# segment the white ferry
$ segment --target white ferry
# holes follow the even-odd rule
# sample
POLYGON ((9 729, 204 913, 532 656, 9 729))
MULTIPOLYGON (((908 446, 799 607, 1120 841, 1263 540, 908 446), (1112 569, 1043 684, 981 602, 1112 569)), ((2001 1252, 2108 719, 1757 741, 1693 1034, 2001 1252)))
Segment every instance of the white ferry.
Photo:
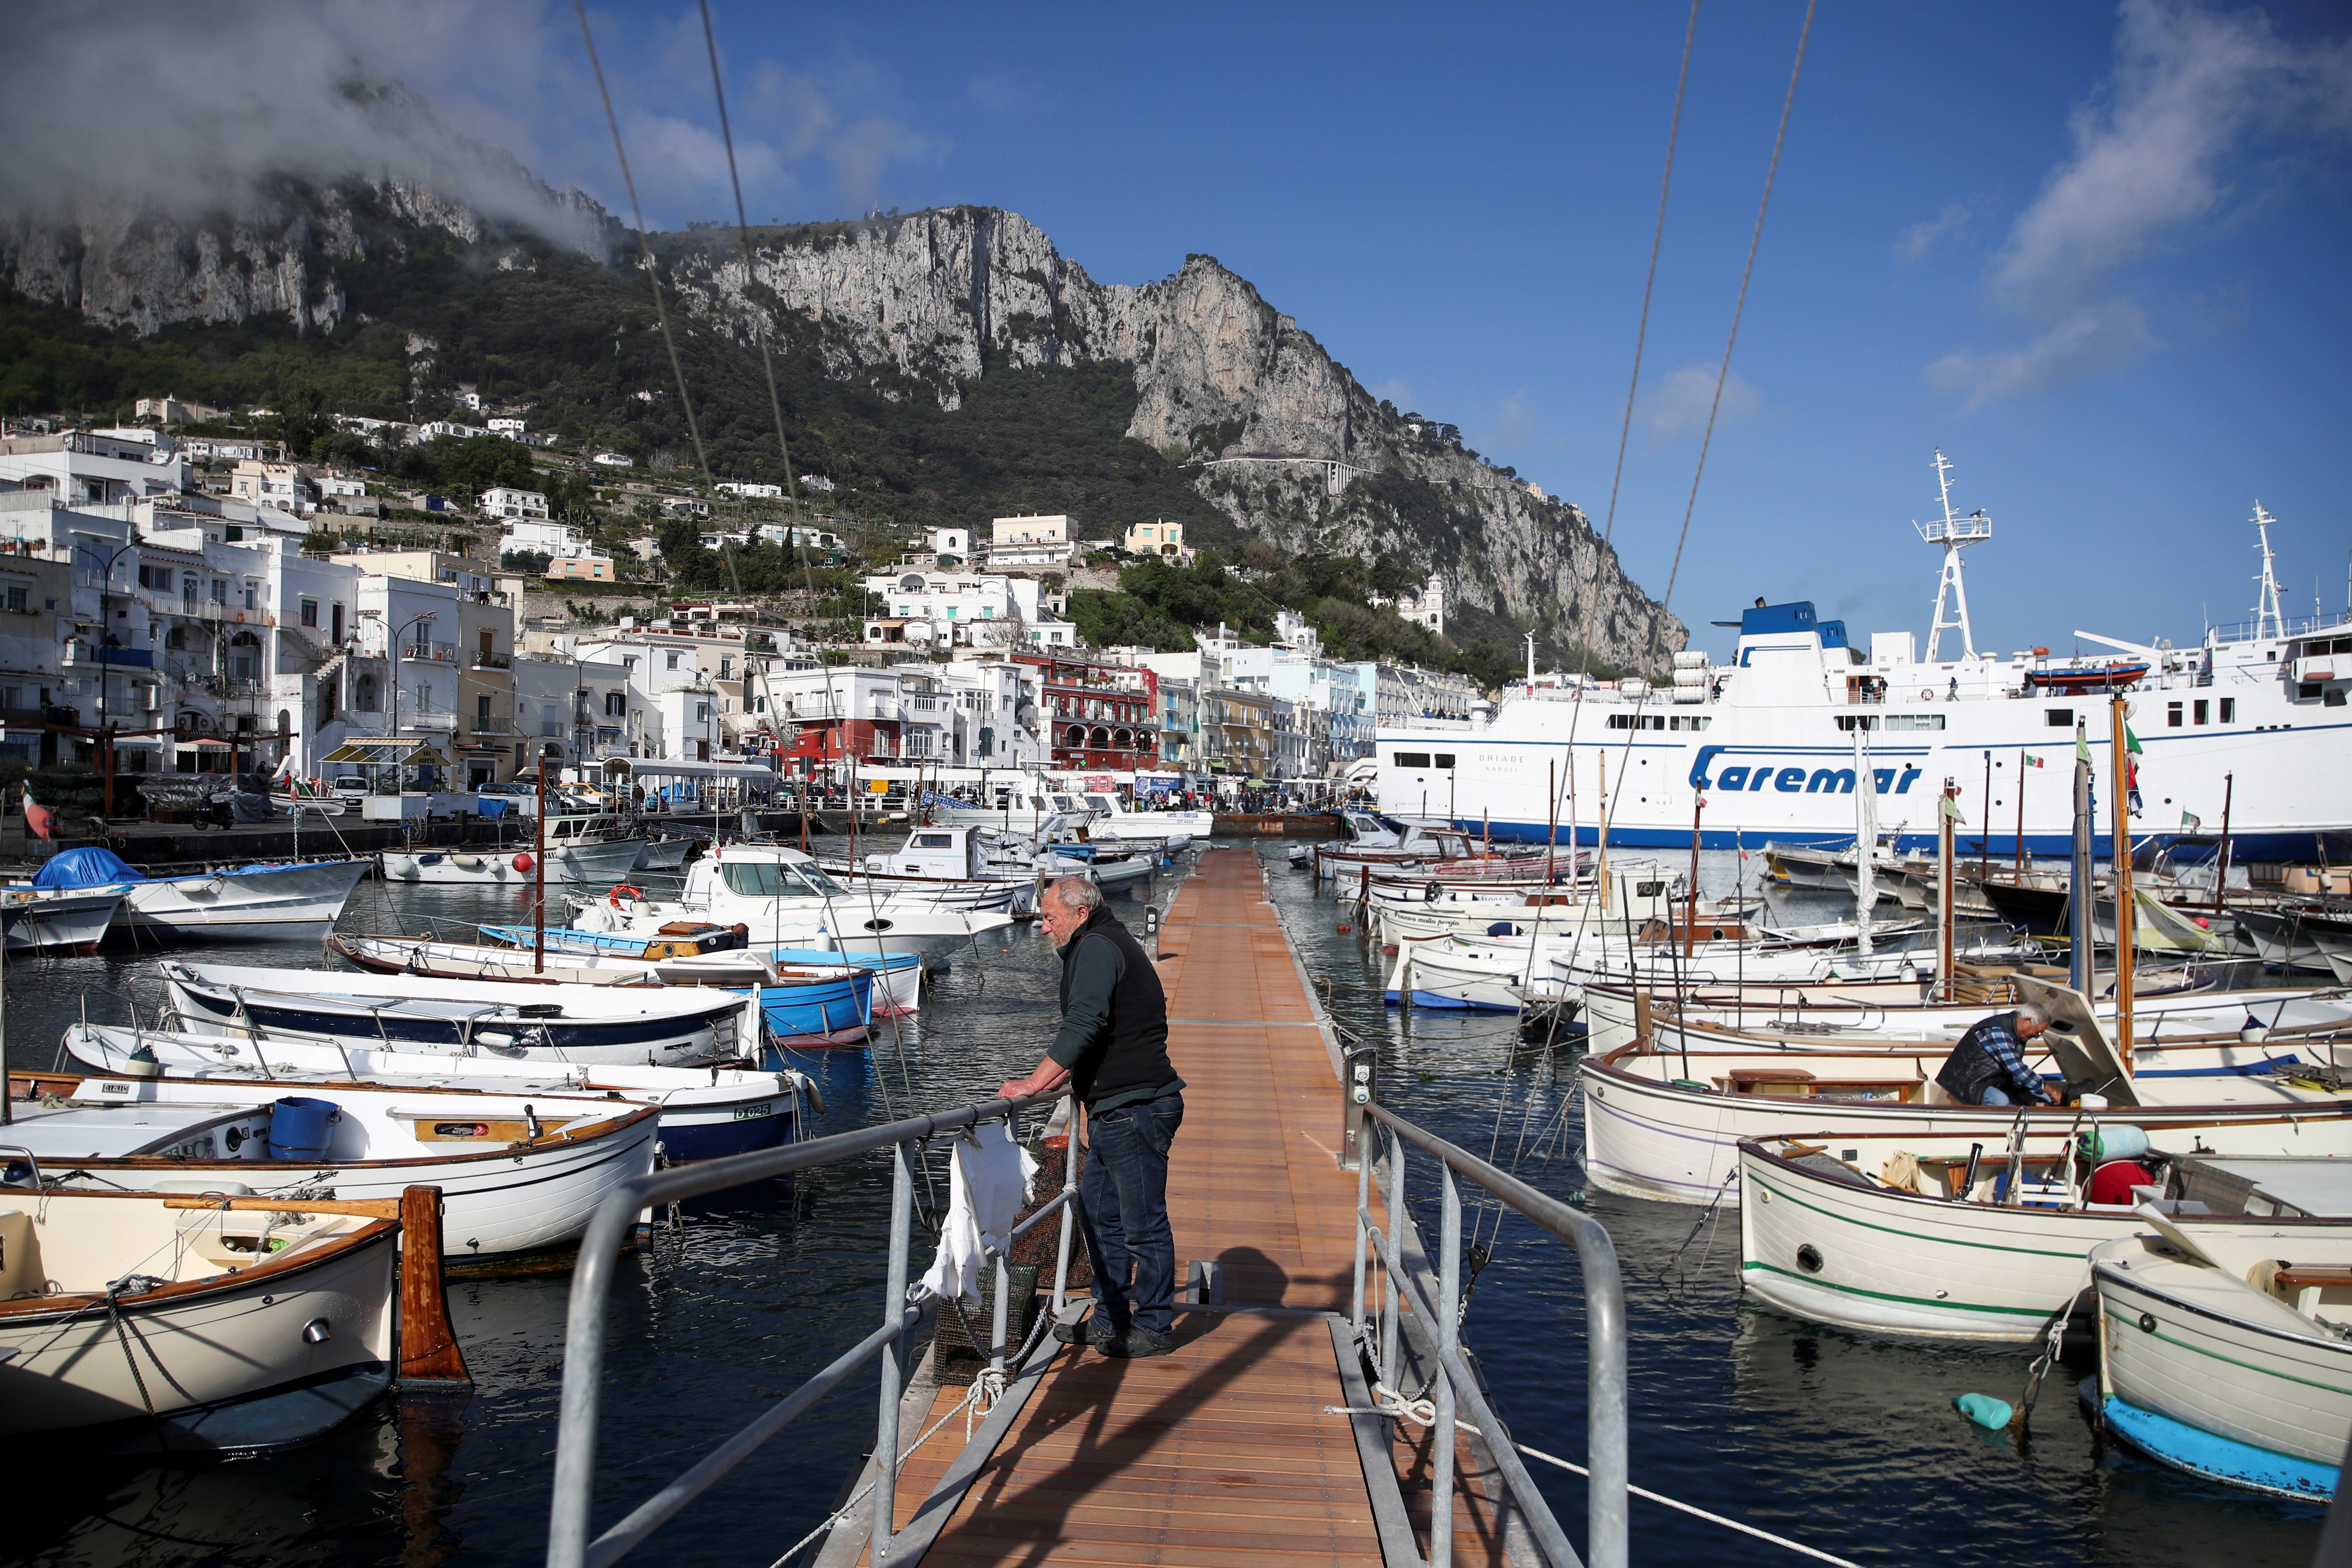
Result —
POLYGON ((1850 843, 1857 833, 1856 774, 1866 767, 1876 791, 1876 821, 1901 850, 1935 845, 1937 795, 1948 781, 1958 788, 1966 854, 2066 853, 2072 843, 2072 773, 2078 728, 2088 737, 2097 770, 2097 855, 2109 854, 2112 693, 2126 694, 2126 722, 2141 744, 2132 840, 2194 846, 2228 828, 2234 861, 2352 858, 2352 614, 2293 621, 2281 613, 2265 511, 2257 504, 2262 595, 2252 624, 2210 630, 2197 646, 2144 645, 2076 630, 2074 637, 2116 651, 2103 658, 2055 658, 2045 647, 2004 655, 1975 649, 1959 573, 1960 548, 1990 536, 1985 519, 1952 515, 1947 481, 1944 521, 1919 528, 1946 554, 1926 658, 1909 632, 1872 634, 1866 652, 1808 601, 1758 605, 1743 613, 1732 663, 1714 667, 1703 652, 1676 654, 1672 683, 1539 681, 1531 674, 1465 721, 1413 721, 1378 735, 1378 802, 1391 815, 1442 819, 1501 838, 1542 840, 1555 817, 1560 843, 1596 844, 1605 800, 1612 845, 1689 846, 1696 813, 1706 847, 1850 843), (1939 660, 1941 635, 1957 630, 1962 653, 1939 660))

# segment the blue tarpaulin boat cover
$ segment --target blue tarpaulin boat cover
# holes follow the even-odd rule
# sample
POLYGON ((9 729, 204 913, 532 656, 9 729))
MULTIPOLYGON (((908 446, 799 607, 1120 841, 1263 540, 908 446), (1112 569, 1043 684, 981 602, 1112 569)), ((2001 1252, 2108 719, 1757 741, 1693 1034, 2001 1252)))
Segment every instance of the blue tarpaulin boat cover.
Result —
POLYGON ((46 861, 33 880, 34 887, 49 889, 79 889, 129 882, 145 882, 147 879, 105 847, 90 847, 61 851, 46 861))

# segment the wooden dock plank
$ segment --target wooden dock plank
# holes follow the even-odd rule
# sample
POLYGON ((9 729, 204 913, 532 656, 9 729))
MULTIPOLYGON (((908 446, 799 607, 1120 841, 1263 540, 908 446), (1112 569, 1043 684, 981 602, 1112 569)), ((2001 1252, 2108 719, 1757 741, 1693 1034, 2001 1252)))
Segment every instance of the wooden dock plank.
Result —
MULTIPOLYGON (((1180 1310, 1174 1354, 1129 1363, 1076 1349, 1062 1352, 931 1547, 926 1561, 947 1565, 1047 1561, 1115 1568, 1381 1567, 1383 1558, 1349 1421, 1325 1412, 1345 1401, 1323 1318, 1180 1310)), ((1339 1105, 1329 1055, 1309 1001, 1250 853, 1211 849, 1180 893, 1160 930, 1161 975, 1171 1004, 1171 1055, 1186 1080, 1187 1114, 1171 1158, 1168 1195, 1180 1272, 1193 1258, 1222 1263, 1225 1302, 1345 1312, 1350 1289, 1356 1178, 1335 1165, 1339 1105)), ((955 1417, 905 1462, 895 1499, 902 1528, 963 1447, 965 1423, 955 1417)), ((1487 1502, 1456 1489, 1456 1562, 1503 1563, 1487 1502)), ((1417 1529, 1427 1528, 1426 1439, 1392 1449, 1417 1529)), ((952 1410, 962 1391, 946 1389, 936 1398, 926 1426, 952 1410)))

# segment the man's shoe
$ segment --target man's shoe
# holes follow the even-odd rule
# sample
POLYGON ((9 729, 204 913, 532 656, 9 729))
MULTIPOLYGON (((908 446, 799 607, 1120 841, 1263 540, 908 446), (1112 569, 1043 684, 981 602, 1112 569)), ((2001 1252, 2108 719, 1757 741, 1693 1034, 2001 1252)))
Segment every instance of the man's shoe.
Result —
POLYGON ((1099 1349, 1105 1346, 1115 1337, 1108 1320, 1101 1312, 1097 1311, 1076 1322, 1056 1322, 1052 1329, 1053 1335, 1060 1342, 1066 1344, 1088 1344, 1099 1349))
POLYGON ((1124 1335, 1116 1336, 1099 1347, 1105 1356, 1123 1359, 1139 1359, 1170 1354, 1176 1346, 1172 1336, 1131 1324, 1124 1335))

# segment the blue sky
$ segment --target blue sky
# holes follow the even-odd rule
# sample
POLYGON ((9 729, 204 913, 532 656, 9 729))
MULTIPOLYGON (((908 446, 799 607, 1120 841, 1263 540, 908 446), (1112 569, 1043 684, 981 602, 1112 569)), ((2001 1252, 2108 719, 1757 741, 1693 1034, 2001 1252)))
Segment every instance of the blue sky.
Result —
MULTIPOLYGON (((1701 631, 1759 595, 1812 598, 1858 630, 1926 627, 1937 560, 1908 526, 1934 508, 1933 448, 1951 457, 1958 504, 1992 514, 1996 537, 1970 552, 1980 648, 2070 645, 2073 627, 2187 641, 2252 604, 2252 504, 2269 508, 2291 610, 2345 605, 2352 442, 2352 26, 2340 5, 1997 3, 1927 8, 1827 0, 1817 15, 1724 403, 1672 605, 1701 631)), ((1607 507, 1685 14, 1684 6, 775 7, 712 0, 753 219, 801 220, 961 202, 1021 211, 1101 281, 1147 281, 1204 251, 1245 276, 1378 393, 1462 427, 1470 444, 1601 519, 1607 507)), ((1615 540, 1638 582, 1664 590, 1799 29, 1803 0, 1703 5, 1615 540)), ((274 8, 259 49, 351 50, 424 93, 457 125, 509 144, 545 178, 625 205, 571 7, 418 5, 274 8)), ((697 11, 673 3, 590 9, 652 221, 666 227, 729 212, 697 11)))

